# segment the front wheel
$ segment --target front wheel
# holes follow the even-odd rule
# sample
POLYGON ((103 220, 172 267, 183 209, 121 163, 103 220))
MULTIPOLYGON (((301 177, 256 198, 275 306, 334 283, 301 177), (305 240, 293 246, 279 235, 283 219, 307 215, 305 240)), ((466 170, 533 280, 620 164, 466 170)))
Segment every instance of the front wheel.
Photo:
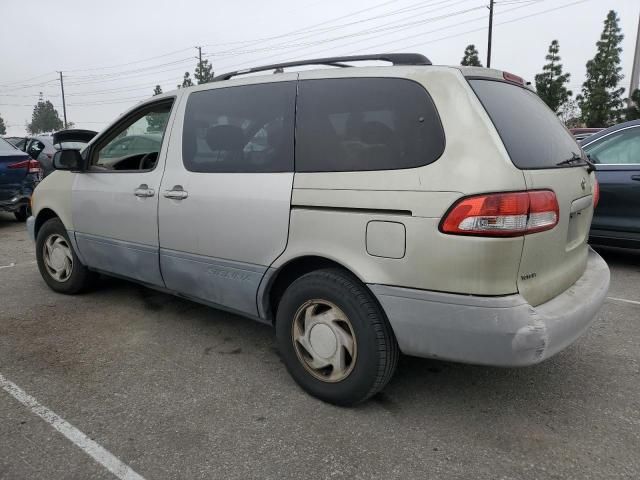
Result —
POLYGON ((97 276, 96 272, 91 272, 81 263, 73 249, 64 225, 58 218, 53 218, 46 221, 39 230, 36 241, 36 255, 38 267, 42 277, 50 288, 58 293, 71 294, 78 293, 90 287, 97 276))
POLYGON ((342 406, 350 406, 364 401, 382 389, 393 375, 398 357, 398 346, 390 326, 381 308, 367 288, 349 273, 338 269, 325 269, 309 273, 294 281, 285 292, 278 306, 276 322, 277 339, 284 363, 295 381, 307 392, 325 401, 342 406))

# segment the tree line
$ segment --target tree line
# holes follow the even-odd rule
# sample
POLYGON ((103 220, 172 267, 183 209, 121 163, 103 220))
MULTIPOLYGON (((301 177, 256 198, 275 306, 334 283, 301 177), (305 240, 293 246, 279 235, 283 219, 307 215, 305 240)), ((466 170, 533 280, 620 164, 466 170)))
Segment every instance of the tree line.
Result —
MULTIPOLYGON (((560 47, 558 40, 552 40, 545 58, 547 62, 542 68, 542 72, 534 76, 536 90, 541 99, 570 127, 583 125, 589 127, 607 127, 625 120, 640 119, 640 90, 636 88, 630 97, 632 101, 625 107, 623 99, 625 89, 619 85, 623 78, 620 55, 622 51, 621 44, 624 37, 619 26, 619 18, 616 12, 612 10, 607 13, 602 34, 596 44, 596 55, 586 63, 586 77, 579 94, 573 97, 573 92, 567 88, 571 75, 564 72, 559 53, 560 47)), ((461 62, 463 66, 482 66, 476 45, 467 45, 461 62)))

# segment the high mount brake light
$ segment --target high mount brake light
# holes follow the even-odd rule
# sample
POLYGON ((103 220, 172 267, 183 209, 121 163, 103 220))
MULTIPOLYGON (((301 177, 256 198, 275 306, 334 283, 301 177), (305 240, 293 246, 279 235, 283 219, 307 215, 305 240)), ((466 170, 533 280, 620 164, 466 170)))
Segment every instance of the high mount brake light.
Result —
POLYGON ((533 190, 533 191, 498 193, 471 196, 458 200, 450 209, 441 222, 440 231, 448 234, 503 237, 513 237, 552 229, 557 225, 559 218, 559 207, 555 193, 550 190, 533 190))
POLYGON ((525 84, 524 79, 521 77, 511 73, 507 72, 503 72, 503 76, 504 80, 505 80, 524 86, 525 84))

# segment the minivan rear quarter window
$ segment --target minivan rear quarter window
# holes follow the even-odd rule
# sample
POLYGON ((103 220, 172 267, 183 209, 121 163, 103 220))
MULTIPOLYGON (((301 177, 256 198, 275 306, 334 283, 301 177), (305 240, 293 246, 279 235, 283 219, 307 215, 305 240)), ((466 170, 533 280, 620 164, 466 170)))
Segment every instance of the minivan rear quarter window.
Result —
POLYGON ((333 79, 304 80, 299 82, 296 128, 296 172, 324 172, 386 170, 419 167, 433 162, 441 156, 445 143, 444 132, 435 105, 426 90, 419 84, 411 80, 392 78, 343 78, 333 79))
POLYGON ((523 87, 502 81, 479 79, 473 79, 469 82, 492 120, 514 165, 521 169, 537 169, 556 168, 560 162, 581 154, 580 147, 558 118, 535 93, 523 87))

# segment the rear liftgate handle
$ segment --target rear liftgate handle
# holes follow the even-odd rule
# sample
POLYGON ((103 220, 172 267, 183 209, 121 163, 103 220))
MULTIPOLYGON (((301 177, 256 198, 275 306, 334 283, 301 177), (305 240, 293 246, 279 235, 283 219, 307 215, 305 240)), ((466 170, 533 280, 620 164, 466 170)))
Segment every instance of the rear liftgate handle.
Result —
POLYGON ((163 194, 164 197, 176 200, 180 200, 184 199, 188 197, 188 192, 184 190, 181 185, 176 185, 170 190, 165 190, 163 194))
POLYGON ((143 198, 148 197, 153 197, 155 194, 155 190, 151 188, 149 188, 147 184, 141 184, 139 187, 134 190, 134 194, 135 196, 143 198))

